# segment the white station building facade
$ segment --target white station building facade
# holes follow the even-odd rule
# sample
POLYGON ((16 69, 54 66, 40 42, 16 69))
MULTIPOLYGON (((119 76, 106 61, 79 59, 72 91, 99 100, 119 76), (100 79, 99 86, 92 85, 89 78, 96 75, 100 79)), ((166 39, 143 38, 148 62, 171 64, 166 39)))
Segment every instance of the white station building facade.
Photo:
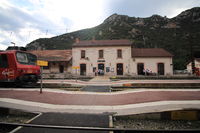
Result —
POLYGON ((130 76, 143 75, 147 73, 154 75, 173 75, 173 68, 172 59, 173 55, 167 51, 161 48, 132 48, 132 42, 128 40, 100 40, 80 41, 77 39, 75 43, 73 44, 72 49, 72 69, 72 75, 78 75, 93 76, 97 75, 120 76, 130 76))

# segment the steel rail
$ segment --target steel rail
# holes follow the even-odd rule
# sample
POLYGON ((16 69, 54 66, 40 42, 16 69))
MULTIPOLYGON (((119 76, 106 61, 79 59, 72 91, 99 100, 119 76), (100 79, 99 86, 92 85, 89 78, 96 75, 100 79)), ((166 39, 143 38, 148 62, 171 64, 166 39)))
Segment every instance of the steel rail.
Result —
POLYGON ((70 126, 63 126, 47 125, 30 124, 13 123, 1 122, 0 121, 0 125, 5 126, 5 125, 16 126, 28 127, 37 128, 49 128, 54 129, 71 130, 85 130, 102 131, 117 131, 130 132, 141 133, 145 132, 144 133, 148 132, 159 133, 165 133, 170 132, 170 133, 187 132, 197 132, 199 133, 200 131, 200 129, 166 129, 168 130, 162 129, 153 130, 145 129, 141 129, 125 128, 110 128, 94 127, 86 127, 70 126))

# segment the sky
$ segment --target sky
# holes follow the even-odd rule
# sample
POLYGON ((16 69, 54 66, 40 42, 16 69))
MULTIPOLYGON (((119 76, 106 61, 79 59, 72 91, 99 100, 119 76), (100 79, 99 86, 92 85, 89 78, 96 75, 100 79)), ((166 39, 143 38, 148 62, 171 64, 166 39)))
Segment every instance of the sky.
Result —
POLYGON ((13 43, 18 46, 25 46, 29 43, 36 39, 41 38, 48 38, 66 33, 72 32, 78 30, 89 28, 96 26, 102 23, 106 18, 115 13, 123 15, 127 15, 131 17, 149 17, 154 14, 158 14, 162 16, 166 16, 170 18, 174 17, 183 11, 189 9, 193 7, 200 7, 200 0, 0 0, 0 50, 3 50, 7 48, 7 46, 13 46, 13 43))

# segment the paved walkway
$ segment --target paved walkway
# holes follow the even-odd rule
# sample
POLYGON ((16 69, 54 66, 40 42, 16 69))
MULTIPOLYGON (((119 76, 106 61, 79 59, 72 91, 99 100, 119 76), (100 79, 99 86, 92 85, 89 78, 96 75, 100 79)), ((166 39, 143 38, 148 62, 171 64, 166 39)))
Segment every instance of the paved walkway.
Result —
POLYGON ((72 92, 57 91, 57 92, 47 90, 40 94, 38 90, 27 90, 21 89, 23 90, 0 90, 0 106, 5 107, 17 108, 30 111, 41 112, 60 112, 93 113, 114 112, 118 115, 136 114, 143 113, 154 112, 158 112, 167 110, 186 109, 192 108, 195 109, 200 109, 200 90, 193 89, 177 90, 179 89, 173 90, 146 90, 130 91, 111 93, 72 92))
POLYGON ((110 80, 109 76, 95 76, 94 78, 89 81, 89 83, 96 83, 96 82, 100 83, 104 82, 102 83, 106 83, 110 82, 110 80))
POLYGON ((91 85, 89 84, 97 83, 95 82, 99 83, 103 83, 101 84, 105 83, 109 83, 110 81, 110 80, 109 76, 97 76, 95 77, 89 81, 88 82, 89 85, 86 86, 82 88, 81 87, 81 91, 96 92, 110 92, 111 90, 110 86, 108 86, 102 85, 104 86, 100 85, 98 86, 96 85, 97 86, 91 85))
POLYGON ((110 79, 105 79, 104 81, 103 77, 104 79, 104 76, 100 77, 102 76, 98 76, 96 77, 88 82, 89 81, 71 80, 43 80, 43 83, 47 83, 51 84, 52 83, 65 84, 69 84, 79 86, 77 85, 84 86, 90 85, 99 86, 123 86, 123 84, 127 84, 131 83, 136 84, 150 84, 148 83, 153 84, 151 83, 160 84, 169 84, 167 83, 174 84, 178 84, 189 83, 193 83, 195 84, 200 83, 200 82, 199 78, 198 80, 126 80, 112 81, 108 80, 110 79))

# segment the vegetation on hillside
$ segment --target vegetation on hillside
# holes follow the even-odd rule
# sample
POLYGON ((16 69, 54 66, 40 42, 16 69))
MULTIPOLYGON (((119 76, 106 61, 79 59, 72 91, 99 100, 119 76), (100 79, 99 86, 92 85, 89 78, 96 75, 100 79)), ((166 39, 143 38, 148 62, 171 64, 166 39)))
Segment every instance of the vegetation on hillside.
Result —
POLYGON ((123 15, 114 14, 109 17, 101 24, 93 28, 80 30, 75 32, 69 33, 54 37, 50 38, 44 38, 38 39, 34 41, 29 44, 27 44, 27 48, 32 50, 43 49, 71 49, 72 45, 77 37, 81 40, 91 40, 93 37, 97 40, 112 39, 130 39, 133 43, 133 47, 144 48, 163 48, 171 52, 174 56, 173 61, 174 69, 184 69, 189 60, 191 60, 191 53, 192 49, 196 56, 199 56, 200 50, 200 7, 197 7, 183 12, 177 16, 171 19, 157 15, 153 15, 147 18, 141 18, 131 17, 123 15))

